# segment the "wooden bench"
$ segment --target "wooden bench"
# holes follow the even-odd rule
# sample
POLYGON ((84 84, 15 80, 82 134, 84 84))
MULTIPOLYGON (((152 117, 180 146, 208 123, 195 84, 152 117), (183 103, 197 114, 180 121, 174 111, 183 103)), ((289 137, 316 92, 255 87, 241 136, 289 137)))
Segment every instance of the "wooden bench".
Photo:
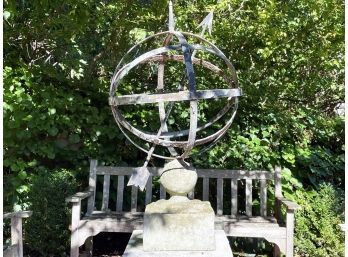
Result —
POLYGON ((30 211, 18 211, 20 212, 6 213, 4 214, 4 218, 10 218, 11 220, 11 245, 4 250, 3 255, 5 257, 23 257, 23 249, 22 228, 22 219, 30 217, 33 213, 30 211))
MULTIPOLYGON (((285 253, 287 257, 293 257, 294 210, 298 209, 298 205, 284 198, 281 191, 281 167, 276 167, 274 172, 259 170, 250 171, 240 170, 197 169, 199 179, 196 188, 200 187, 202 191, 201 197, 195 197, 205 201, 210 200, 216 211, 216 229, 224 229, 227 236, 240 237, 263 238, 274 244, 274 256, 280 256, 280 251, 285 253), (268 186, 274 185, 274 202, 272 215, 268 214, 267 198, 268 186), (259 195, 260 206, 258 215, 253 216, 257 211, 253 206, 253 197, 259 195), (230 186, 231 195, 228 199, 224 199, 224 182, 230 186), (286 217, 285 222, 281 221, 281 204, 286 207, 286 217), (245 198, 245 206, 238 206, 238 200, 245 198), (224 212, 224 206, 227 202, 230 206, 227 213, 224 212), (209 191, 209 187, 216 187, 216 194, 209 191), (243 194, 238 195, 242 190, 243 194)), ((125 210, 124 205, 126 179, 131 175, 134 168, 128 167, 97 166, 97 160, 91 160, 90 165, 89 187, 88 191, 78 193, 65 200, 72 203, 71 244, 71 257, 79 257, 79 246, 84 244, 88 254, 92 255, 93 237, 101 232, 131 232, 136 229, 142 229, 143 221, 143 212, 144 206, 139 207, 138 188, 132 187, 130 191, 130 210, 125 210), (96 188, 98 175, 103 179, 102 201, 100 210, 96 210, 96 188), (112 178, 117 187, 116 200, 114 206, 109 206, 110 186, 111 176, 118 176, 112 178), (88 199, 87 212, 80 218, 82 199, 88 199)), ((149 168, 151 176, 147 184, 143 201, 144 205, 156 200, 153 194, 153 178, 161 175, 161 168, 149 168)), ((159 198, 163 199, 168 198, 164 188, 160 185, 159 198)), ((188 196, 194 199, 194 191, 188 196)))

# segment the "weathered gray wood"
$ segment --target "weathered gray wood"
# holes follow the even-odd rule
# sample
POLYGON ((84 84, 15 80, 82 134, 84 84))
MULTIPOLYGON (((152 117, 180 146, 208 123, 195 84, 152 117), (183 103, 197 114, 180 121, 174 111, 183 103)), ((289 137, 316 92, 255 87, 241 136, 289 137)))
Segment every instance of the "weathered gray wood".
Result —
POLYGON ((32 211, 18 211, 16 212, 8 213, 4 213, 3 218, 6 219, 11 219, 11 246, 7 247, 3 252, 4 257, 23 257, 23 248, 22 227, 22 219, 30 217, 32 215, 32 211))
POLYGON ((165 189, 162 185, 161 183, 160 186, 160 199, 166 199, 166 193, 165 189))
POLYGON ((138 187, 134 186, 132 186, 131 199, 131 212, 133 213, 137 211, 137 201, 138 191, 138 187))
POLYGON ((287 211, 294 211, 300 208, 300 206, 296 203, 287 199, 284 197, 276 197, 276 199, 280 201, 285 207, 286 205, 287 211))
POLYGON ((245 170, 232 170, 212 169, 197 169, 198 177, 218 178, 229 179, 235 179, 239 180, 244 179, 266 179, 270 180, 273 179, 273 173, 269 172, 270 171, 256 170, 251 171, 245 170))
POLYGON ((265 180, 260 180, 260 213, 263 217, 267 216, 267 181, 265 180))
POLYGON ((252 180, 250 179, 246 179, 245 182, 246 182, 245 186, 246 200, 246 215, 248 216, 252 216, 252 180))
POLYGON ((33 212, 31 211, 17 211, 19 212, 5 213, 4 213, 3 217, 4 219, 9 218, 15 217, 20 218, 27 218, 31 216, 33 212))
POLYGON ((209 201, 209 178, 205 177, 203 179, 203 201, 209 201))
POLYGON ((275 192, 275 197, 280 197, 282 196, 281 181, 281 168, 280 166, 276 166, 275 169, 274 176, 275 192))
POLYGON ((104 211, 108 210, 109 197, 110 181, 110 175, 104 175, 103 189, 103 193, 102 210, 104 211))
POLYGON ((274 215, 277 219, 278 220, 281 222, 282 221, 281 212, 281 201, 279 199, 275 198, 274 209, 274 215))
MULTIPOLYGON (((274 180, 274 173, 268 171, 262 170, 255 170, 251 171, 245 170, 233 170, 229 169, 224 170, 220 169, 196 169, 198 177, 207 178, 218 178, 235 179, 239 180, 244 179, 261 179, 274 180)), ((101 166, 97 166, 97 175, 103 175, 107 174, 112 175, 122 175, 124 176, 131 175, 134 169, 138 169, 134 167, 123 167, 101 166)), ((154 176, 159 176, 162 174, 163 168, 152 167, 148 167, 150 173, 154 176)))
POLYGON ((274 206, 274 210, 275 216, 280 222, 281 220, 281 201, 277 200, 277 197, 282 197, 281 180, 281 168, 280 166, 276 166, 274 170, 274 182, 275 190, 274 188, 275 194, 275 198, 276 198, 274 206))
POLYGON ((73 202, 72 207, 72 212, 71 231, 71 246, 70 257, 79 257, 79 226, 81 207, 81 203, 79 202, 73 202))
POLYGON ((279 226, 276 219, 274 217, 270 216, 269 217, 253 216, 249 217, 245 215, 239 215, 235 216, 229 215, 224 215, 220 216, 216 216, 215 218, 215 222, 219 223, 220 222, 231 222, 236 223, 241 226, 245 226, 249 223, 253 223, 266 225, 263 223, 272 224, 278 226, 279 226))
POLYGON ((294 212, 287 212, 286 217, 286 239, 287 237, 286 244, 286 256, 289 257, 293 257, 293 253, 294 241, 293 243, 294 235, 294 212))
POLYGON ((14 216, 14 217, 11 218, 11 245, 17 245, 17 256, 22 257, 23 257, 23 247, 22 228, 22 218, 14 216))
POLYGON ((76 203, 81 201, 82 200, 86 198, 94 195, 94 192, 92 191, 85 191, 83 192, 79 192, 73 195, 66 198, 65 201, 68 202, 76 203))
POLYGON ((222 215, 223 213, 223 180, 222 178, 218 178, 217 181, 217 215, 222 215))
POLYGON ((91 191, 93 192, 93 196, 89 197, 88 200, 87 213, 89 214, 93 212, 95 207, 95 203, 96 185, 96 174, 97 160, 91 160, 90 163, 89 189, 89 191, 91 191))
POLYGON ((238 212, 238 203, 237 198, 238 200, 238 180, 234 179, 232 179, 231 182, 231 213, 232 217, 236 217, 238 212))
POLYGON ((118 212, 122 212, 123 208, 123 198, 124 182, 124 176, 118 176, 117 194, 116 207, 116 211, 118 212))
MULTIPOLYGON (((132 175, 133 171, 139 169, 139 167, 122 167, 104 166, 98 166, 97 169, 97 175, 117 175, 128 176, 132 175)), ((158 169, 151 169, 150 167, 148 168, 151 172, 151 170, 156 173, 158 169)))
POLYGON ((176 93, 152 94, 140 94, 126 95, 114 97, 109 97, 109 105, 117 106, 122 105, 145 104, 152 103, 169 102, 184 101, 188 101, 202 99, 216 99, 224 97, 236 97, 241 95, 241 92, 239 88, 234 88, 232 89, 224 89, 202 90, 198 90, 194 95, 189 92, 191 91, 180 91, 176 93))
POLYGON ((146 188, 145 203, 146 205, 150 203, 151 201, 152 203, 152 176, 150 176, 147 182, 146 188))
POLYGON ((4 248, 3 254, 3 257, 18 257, 18 246, 16 245, 12 245, 8 246, 5 250, 4 248))

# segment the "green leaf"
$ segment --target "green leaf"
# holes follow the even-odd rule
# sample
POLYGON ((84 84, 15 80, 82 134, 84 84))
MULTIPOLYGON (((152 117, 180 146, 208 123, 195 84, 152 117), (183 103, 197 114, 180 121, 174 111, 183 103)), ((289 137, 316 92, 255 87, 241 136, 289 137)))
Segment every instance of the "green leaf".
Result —
POLYGON ((12 14, 8 11, 4 11, 3 14, 3 16, 4 20, 8 20, 11 15, 12 14))
POLYGON ((80 140, 80 136, 76 134, 73 134, 69 136, 69 142, 74 143, 78 143, 80 140))

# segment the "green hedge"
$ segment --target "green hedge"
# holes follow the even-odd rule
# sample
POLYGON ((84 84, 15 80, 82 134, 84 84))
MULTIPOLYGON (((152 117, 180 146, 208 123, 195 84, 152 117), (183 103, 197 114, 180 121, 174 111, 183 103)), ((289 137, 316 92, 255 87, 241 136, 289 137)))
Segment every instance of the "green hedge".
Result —
POLYGON ((33 210, 33 215, 29 218, 25 224, 25 243, 31 251, 37 252, 42 256, 67 256, 68 251, 70 248, 70 239, 71 231, 68 229, 71 222, 71 207, 65 202, 65 198, 74 194, 77 190, 77 184, 74 175, 70 172, 66 170, 56 170, 58 171, 47 172, 43 172, 36 176, 33 182, 28 199, 31 205, 31 210, 33 210))

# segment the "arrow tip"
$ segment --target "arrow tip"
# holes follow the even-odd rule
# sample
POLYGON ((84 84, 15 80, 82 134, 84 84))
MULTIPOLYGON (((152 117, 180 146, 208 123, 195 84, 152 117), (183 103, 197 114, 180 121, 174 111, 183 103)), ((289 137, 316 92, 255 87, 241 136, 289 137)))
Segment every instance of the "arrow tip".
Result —
POLYGON ((174 17, 173 6, 172 1, 169 1, 169 25, 168 23, 169 27, 169 31, 174 31, 175 26, 174 21, 174 17))

